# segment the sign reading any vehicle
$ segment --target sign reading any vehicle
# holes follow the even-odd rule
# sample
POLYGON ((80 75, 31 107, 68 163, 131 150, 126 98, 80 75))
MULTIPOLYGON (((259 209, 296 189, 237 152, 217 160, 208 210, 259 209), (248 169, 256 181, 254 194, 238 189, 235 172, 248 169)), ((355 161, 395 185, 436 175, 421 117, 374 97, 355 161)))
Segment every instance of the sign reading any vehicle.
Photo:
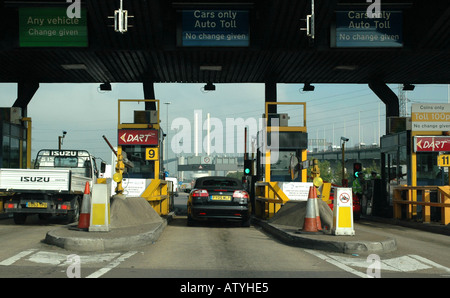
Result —
POLYGON ((231 200, 231 196, 224 196, 218 195, 214 195, 210 198, 215 201, 215 200, 220 201, 229 201, 231 200))
POLYGON ((450 155, 439 155, 438 158, 438 166, 443 167, 449 167, 450 165, 450 155))
POLYGON ((67 14, 67 7, 19 7, 19 41, 20 47, 88 47, 87 12, 85 8, 80 8, 80 18, 70 18, 67 14))
POLYGON ((146 148, 146 160, 157 160, 159 159, 158 148, 146 148))
POLYGON ((158 131, 154 129, 120 129, 118 132, 118 145, 158 145, 158 131))

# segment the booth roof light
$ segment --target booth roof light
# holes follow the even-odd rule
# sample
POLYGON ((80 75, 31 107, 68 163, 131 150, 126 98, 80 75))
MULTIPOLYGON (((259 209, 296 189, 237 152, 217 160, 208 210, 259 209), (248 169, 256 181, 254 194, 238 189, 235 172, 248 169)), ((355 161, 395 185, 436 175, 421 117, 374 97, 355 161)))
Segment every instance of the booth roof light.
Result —
POLYGON ((415 88, 415 86, 411 84, 403 84, 403 91, 413 91, 415 88))
POLYGON ((66 70, 86 70, 87 68, 85 64, 62 64, 61 67, 66 70))
POLYGON ((356 65, 338 65, 334 67, 334 70, 338 70, 353 71, 357 69, 359 67, 356 65))
POLYGON ((200 68, 200 70, 207 71, 222 71, 222 66, 220 65, 201 65, 200 68))
POLYGON ((305 83, 303 89, 303 91, 314 91, 315 87, 309 83, 305 83))

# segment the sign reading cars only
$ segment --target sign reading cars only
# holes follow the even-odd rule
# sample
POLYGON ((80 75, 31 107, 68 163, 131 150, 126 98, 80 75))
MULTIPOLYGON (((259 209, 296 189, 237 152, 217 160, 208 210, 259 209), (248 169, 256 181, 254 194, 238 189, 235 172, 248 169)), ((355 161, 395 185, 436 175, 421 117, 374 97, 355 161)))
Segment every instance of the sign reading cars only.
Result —
POLYGON ((118 132, 118 145, 158 145, 158 131, 154 129, 120 129, 118 132))

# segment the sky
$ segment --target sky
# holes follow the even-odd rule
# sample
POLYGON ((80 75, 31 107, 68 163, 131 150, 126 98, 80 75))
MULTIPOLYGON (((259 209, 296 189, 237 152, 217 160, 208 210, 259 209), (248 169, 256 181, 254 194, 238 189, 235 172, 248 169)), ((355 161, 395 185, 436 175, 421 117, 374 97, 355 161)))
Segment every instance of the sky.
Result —
MULTIPOLYGON (((118 99, 144 99, 142 84, 134 83, 112 84, 112 92, 99 91, 99 84, 56 84, 41 84, 38 90, 28 106, 28 117, 32 117, 32 155, 34 159, 39 149, 58 148, 58 136, 62 136, 62 131, 67 131, 62 147, 64 149, 84 149, 111 164, 111 151, 102 136, 106 136, 113 146, 117 146, 118 99)), ((227 118, 234 121, 240 118, 258 122, 264 112, 264 85, 247 83, 243 84, 216 84, 216 91, 204 92, 202 84, 172 83, 155 83, 155 97, 160 100, 161 105, 160 116, 162 128, 169 133, 169 141, 175 137, 174 146, 180 143, 176 140, 190 137, 192 141, 190 153, 180 153, 189 156, 194 155, 194 110, 203 115, 200 123, 204 124, 208 113, 218 126, 213 127, 216 136, 223 135, 223 144, 218 143, 225 154, 234 155, 243 151, 243 140, 236 140, 237 131, 233 134, 226 129, 227 118), (191 126, 179 127, 180 122, 191 126), (233 146, 227 147, 231 141, 233 146)), ((335 145, 339 145, 340 136, 344 136, 350 139, 347 146, 354 146, 360 143, 370 144, 379 142, 379 137, 385 134, 385 106, 366 84, 314 84, 315 90, 311 92, 302 92, 303 84, 277 84, 277 102, 305 102, 306 106, 308 139, 323 139, 335 145)), ((411 103, 449 103, 449 85, 416 85, 415 91, 407 91, 407 114, 411 113, 411 103)), ((17 97, 17 84, 3 83, 0 86, 0 107, 11 107, 17 97)), ((279 112, 290 114, 289 125, 303 122, 301 107, 279 107, 279 112)), ((144 110, 143 103, 121 106, 121 122, 131 121, 134 110, 144 110)), ((398 94, 398 85, 389 85, 395 94, 398 94)), ((173 158, 175 154, 169 145, 169 158, 173 158)), ((206 130, 203 130, 203 141, 206 137, 206 130)), ((187 147, 185 142, 181 143, 187 147)))

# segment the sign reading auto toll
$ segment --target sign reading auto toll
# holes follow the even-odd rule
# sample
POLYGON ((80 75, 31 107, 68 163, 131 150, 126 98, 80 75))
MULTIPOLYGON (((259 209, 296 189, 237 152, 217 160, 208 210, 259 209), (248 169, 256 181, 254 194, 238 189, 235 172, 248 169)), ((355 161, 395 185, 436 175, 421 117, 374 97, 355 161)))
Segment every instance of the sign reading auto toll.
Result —
POLYGON ((118 145, 158 145, 158 134, 157 130, 151 129, 137 129, 133 130, 127 129, 120 129, 118 132, 118 145))

